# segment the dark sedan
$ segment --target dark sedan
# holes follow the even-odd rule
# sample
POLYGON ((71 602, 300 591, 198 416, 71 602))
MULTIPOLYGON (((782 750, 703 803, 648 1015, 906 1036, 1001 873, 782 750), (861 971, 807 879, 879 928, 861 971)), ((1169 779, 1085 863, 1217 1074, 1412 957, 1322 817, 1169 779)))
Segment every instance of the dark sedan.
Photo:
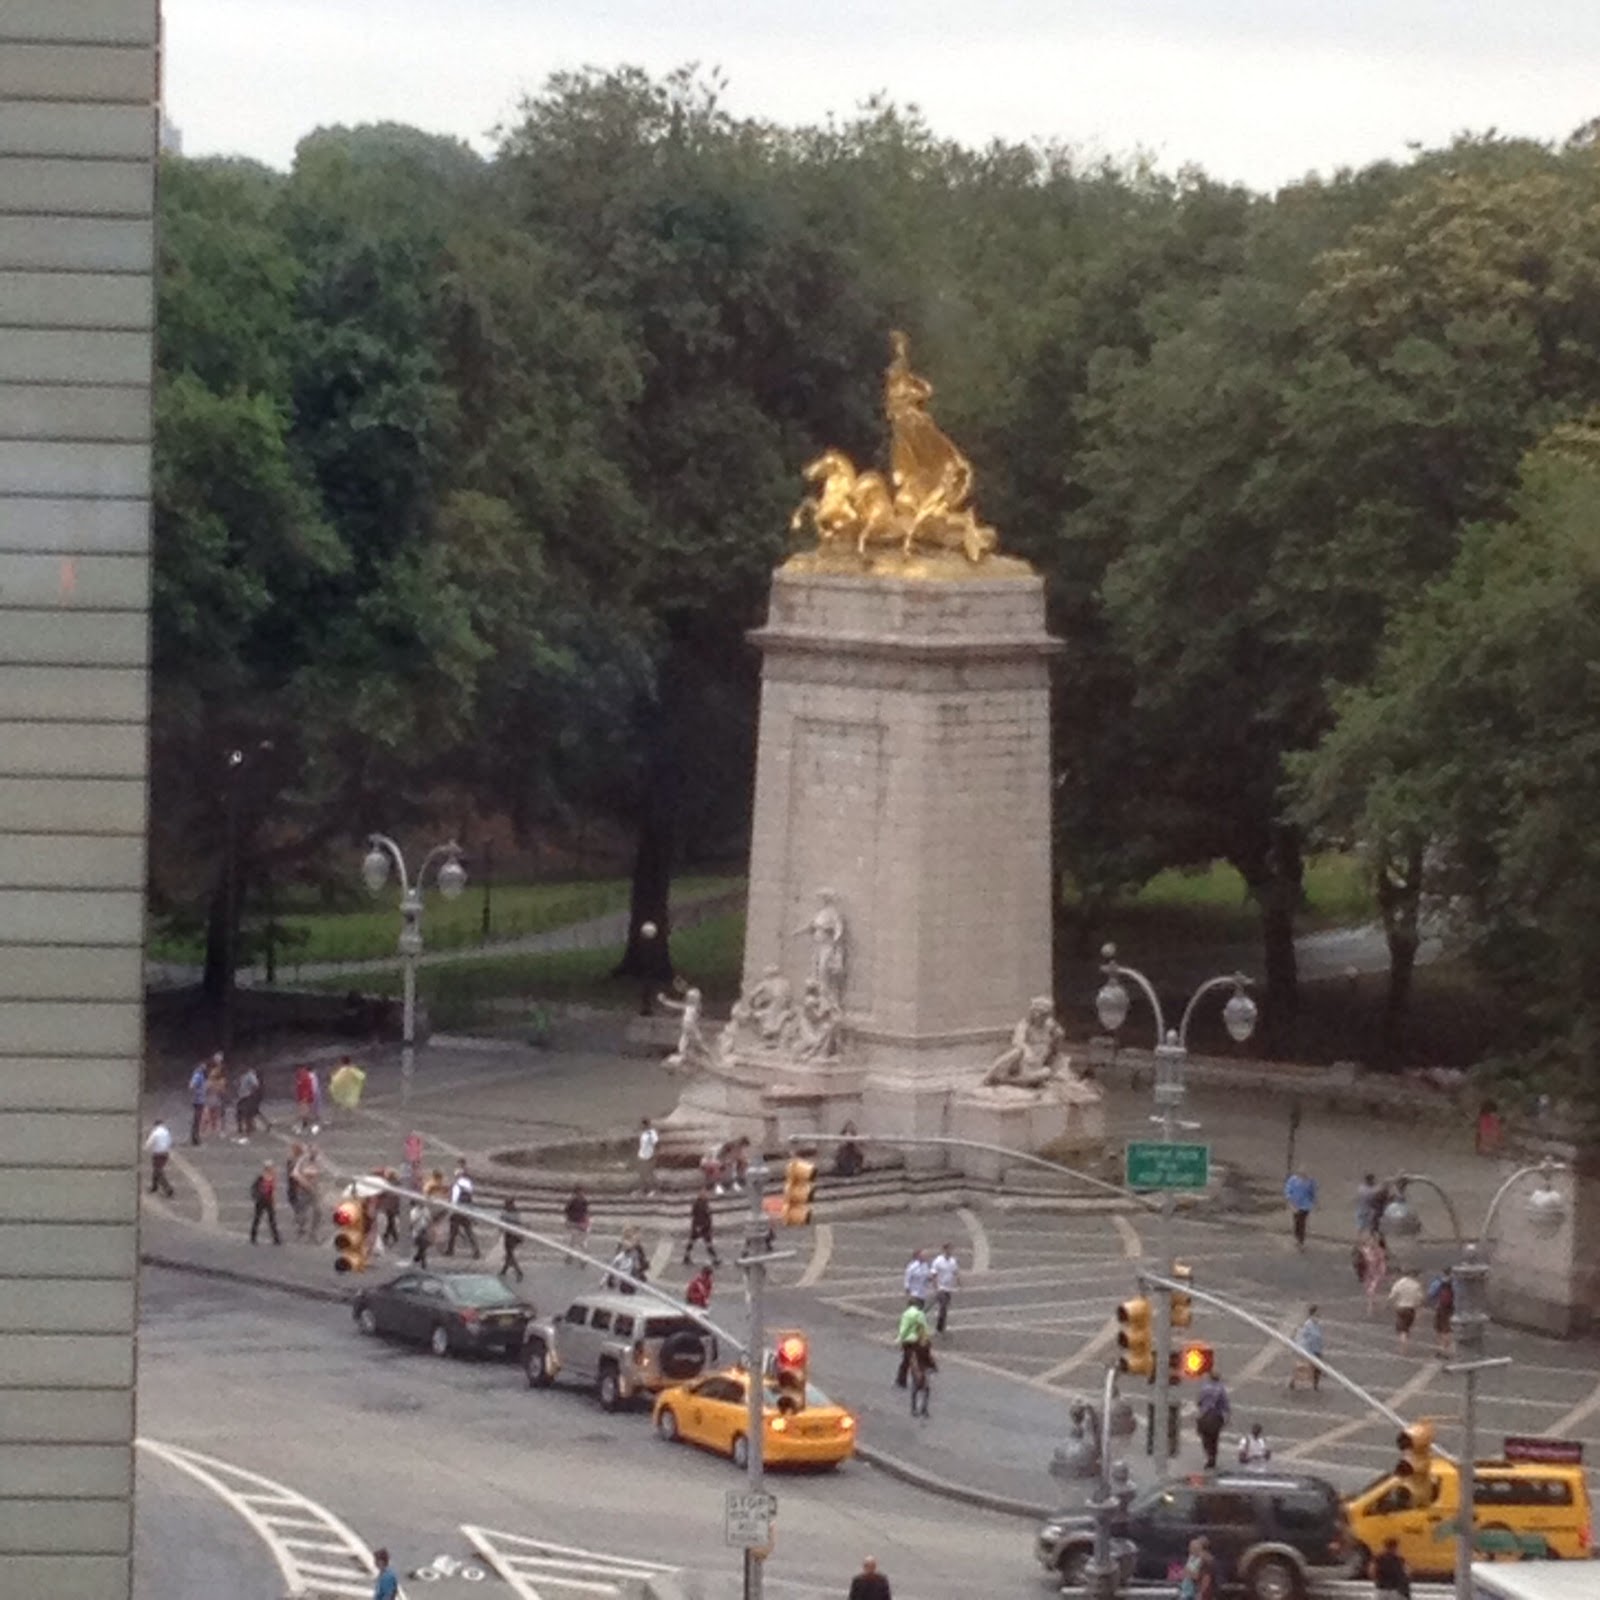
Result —
POLYGON ((493 1275, 476 1273, 436 1273, 412 1267, 384 1284, 362 1289, 355 1298, 353 1312, 358 1328, 367 1335, 390 1335, 426 1344, 435 1355, 494 1352, 504 1355, 518 1352, 534 1308, 493 1275))

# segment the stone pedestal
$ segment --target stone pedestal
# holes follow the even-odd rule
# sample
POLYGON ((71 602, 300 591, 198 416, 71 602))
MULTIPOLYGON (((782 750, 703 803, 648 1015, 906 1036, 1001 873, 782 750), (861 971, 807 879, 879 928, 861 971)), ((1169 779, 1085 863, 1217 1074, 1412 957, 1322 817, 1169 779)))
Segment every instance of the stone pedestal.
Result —
MULTIPOLYGON (((956 1093, 949 1112, 952 1136, 982 1144, 1035 1152, 1051 1147, 1070 1165, 1074 1146, 1097 1156, 1104 1136, 1104 1113, 1098 1089, 1074 1080, 1058 1079, 1038 1091, 984 1086, 956 1093)), ((997 1182, 1005 1166, 1005 1157, 992 1151, 966 1150, 958 1152, 960 1169, 970 1176, 997 1182)))
POLYGON ((1536 1224, 1523 1200, 1533 1185, 1528 1182, 1509 1195, 1498 1211, 1488 1284, 1489 1308, 1496 1320, 1562 1337, 1588 1334, 1600 1329, 1600 1155, 1575 1161, 1576 1173, 1557 1174, 1554 1183, 1567 1200, 1567 1217, 1559 1228, 1545 1234, 1536 1224))

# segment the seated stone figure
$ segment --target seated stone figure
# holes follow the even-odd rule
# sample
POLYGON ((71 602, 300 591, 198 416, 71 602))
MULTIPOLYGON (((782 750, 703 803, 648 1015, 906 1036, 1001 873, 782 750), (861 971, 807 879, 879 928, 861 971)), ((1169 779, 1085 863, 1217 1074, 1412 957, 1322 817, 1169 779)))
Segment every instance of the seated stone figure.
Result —
POLYGON ((1053 1001, 1046 997, 1039 997, 1030 1002, 1028 1013, 1015 1027, 1010 1047, 994 1060, 982 1080, 984 1087, 1041 1088, 1067 1066, 1067 1059, 1063 1051, 1066 1036, 1054 1017, 1053 1001))

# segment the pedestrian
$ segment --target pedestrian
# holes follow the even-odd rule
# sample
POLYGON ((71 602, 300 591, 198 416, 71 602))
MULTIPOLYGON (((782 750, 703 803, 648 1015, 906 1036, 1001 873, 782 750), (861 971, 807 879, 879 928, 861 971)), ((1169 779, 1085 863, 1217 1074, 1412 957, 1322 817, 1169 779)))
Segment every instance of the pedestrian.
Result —
POLYGON ((713 1267, 707 1264, 702 1266, 688 1284, 685 1291, 685 1302, 691 1306, 703 1310, 708 1309, 713 1289, 713 1267))
POLYGON ((1453 1352, 1453 1316, 1456 1294, 1452 1270, 1448 1266, 1429 1283, 1427 1299, 1433 1311, 1436 1352, 1440 1357, 1450 1357, 1453 1352))
POLYGON ((173 1137, 164 1119, 157 1117, 143 1145, 150 1155, 150 1178, 149 1193, 162 1193, 168 1198, 174 1197, 175 1192, 166 1172, 173 1145, 173 1137))
POLYGON ((414 1130, 406 1136, 403 1148, 403 1163, 406 1174, 406 1186, 414 1193, 421 1193, 424 1181, 424 1141, 421 1133, 414 1130))
POLYGON ((394 1186, 383 1190, 374 1198, 375 1222, 381 1221, 381 1245, 398 1246, 400 1239, 401 1196, 395 1192, 399 1176, 394 1168, 374 1169, 374 1175, 382 1178, 387 1185, 394 1186))
POLYGON ((1375 1600, 1410 1600, 1411 1594, 1410 1574, 1403 1556, 1400 1552, 1397 1539, 1390 1537, 1385 1542, 1383 1550, 1374 1559, 1372 1572, 1375 1600))
POLYGON ((582 1184, 575 1184, 563 1211, 569 1248, 573 1253, 572 1260, 576 1261, 579 1254, 586 1253, 589 1229, 589 1203, 582 1184))
POLYGON ((924 1319, 922 1336, 911 1346, 908 1373, 910 1392, 910 1414, 928 1421, 931 1392, 931 1374, 938 1369, 931 1341, 931 1334, 924 1319))
POLYGON ((959 1282, 959 1265, 951 1244, 946 1241, 931 1263, 931 1269, 936 1307, 934 1327, 938 1333, 944 1335, 953 1294, 959 1282))
POLYGON ((1310 1215, 1317 1202, 1317 1186, 1313 1178, 1301 1171, 1295 1169, 1287 1178, 1284 1187, 1284 1194, 1292 1213, 1293 1236, 1298 1249, 1305 1249, 1307 1226, 1310 1215))
POLYGON ((1208 1539, 1203 1535, 1190 1539, 1187 1558, 1181 1572, 1177 1594, 1179 1600, 1212 1600, 1215 1578, 1215 1565, 1210 1553, 1208 1539))
POLYGON ((719 1197, 723 1194, 724 1154, 728 1146, 728 1141, 716 1140, 709 1146, 700 1163, 703 1184, 719 1197))
POLYGON ((896 1387, 907 1387, 908 1374, 915 1346, 928 1339, 928 1325, 922 1301, 914 1297, 910 1297, 898 1323, 896 1341, 900 1349, 900 1361, 894 1382, 896 1387))
POLYGON ((296 1233, 314 1245, 321 1244, 323 1209, 320 1188, 323 1171, 319 1147, 312 1143, 306 1150, 299 1162, 295 1173, 297 1200, 296 1233))
POLYGON ((906 1295, 925 1308, 930 1298, 933 1279, 933 1270, 924 1250, 915 1251, 904 1272, 903 1285, 906 1295))
POLYGON ((276 1170, 273 1162, 267 1161, 251 1185, 251 1197, 254 1205, 249 1238, 253 1245, 258 1242, 258 1232, 263 1219, 267 1220, 274 1245, 281 1245, 282 1241, 278 1227, 275 1202, 276 1188, 276 1170))
POLYGON ((848 1121, 841 1127, 841 1141, 836 1148, 833 1170, 835 1175, 849 1179, 859 1175, 865 1168, 865 1156, 858 1139, 858 1130, 853 1121, 848 1121))
MULTIPOLYGON (((474 1232, 472 1218, 451 1210, 443 1255, 453 1256, 458 1238, 464 1237, 475 1260, 481 1258, 481 1252, 474 1232)), ((471 1207, 474 1202, 474 1185, 465 1160, 461 1157, 457 1163, 449 1194, 449 1201, 452 1206, 471 1207)))
POLYGON ((1205 1465, 1209 1470, 1216 1467, 1220 1437, 1231 1416, 1231 1404, 1227 1390, 1219 1374, 1213 1369, 1202 1381, 1196 1397, 1196 1429, 1205 1454, 1205 1465))
POLYGON ((710 1192, 703 1184, 701 1189, 692 1202, 690 1212, 690 1229, 683 1259, 684 1265, 692 1265, 694 1247, 697 1242, 704 1242, 712 1265, 717 1266, 719 1262, 713 1239, 713 1218, 710 1192))
POLYGON ((300 1133, 308 1135, 319 1130, 314 1126, 317 1094, 312 1070, 308 1064, 302 1063, 295 1068, 294 1085, 294 1095, 298 1117, 298 1125, 300 1133))
MULTIPOLYGON (((192 1116, 189 1142, 194 1146, 201 1145, 206 1104, 207 1077, 210 1061, 202 1061, 196 1066, 189 1079, 189 1090, 192 1116)), ((216 1061, 221 1056, 210 1058, 216 1061)))
POLYGON ((1475 1132, 1475 1146, 1477 1155, 1492 1156, 1499 1154, 1503 1136, 1502 1120, 1496 1102, 1490 1098, 1482 1102, 1476 1121, 1475 1132))
POLYGON ((1403 1268, 1390 1288, 1388 1299, 1394 1309, 1396 1330, 1401 1350, 1409 1348, 1410 1337, 1418 1308, 1424 1303, 1425 1293, 1422 1283, 1409 1268, 1403 1268))
POLYGON ((870 1555, 864 1559, 861 1571, 851 1579, 847 1600, 892 1600, 890 1585, 886 1576, 880 1572, 876 1558, 870 1555))
POLYGON ((341 1056, 328 1081, 328 1097, 344 1111, 354 1112, 358 1109, 367 1075, 365 1071, 354 1063, 352 1058, 348 1054, 341 1056))
POLYGON ((1295 1337, 1296 1346, 1308 1359, 1297 1364, 1289 1385, 1291 1390, 1296 1389, 1303 1370, 1309 1377, 1310 1386, 1314 1391, 1319 1390, 1322 1370, 1319 1364, 1324 1352, 1325 1342, 1323 1329, 1318 1316, 1318 1306, 1311 1305, 1295 1337))
POLYGON ((724 1164, 725 1181, 734 1192, 743 1192, 748 1175, 750 1140, 748 1136, 739 1136, 733 1140, 726 1150, 724 1164))
POLYGON ((312 1064, 308 1069, 311 1091, 313 1114, 313 1133, 320 1132, 321 1125, 325 1118, 324 1096, 321 1076, 316 1067, 312 1064))
POLYGON ((610 1262, 610 1273, 605 1280, 607 1288, 615 1288, 626 1294, 631 1294, 647 1279, 648 1266, 639 1232, 636 1227, 630 1226, 624 1229, 619 1245, 610 1262))
POLYGON ((656 1154, 659 1143, 659 1134, 649 1117, 643 1117, 641 1121, 636 1154, 636 1164, 639 1189, 644 1194, 652 1193, 656 1186, 656 1154))
POLYGON ((413 1264, 426 1269, 429 1249, 432 1243, 434 1222, 430 1206, 423 1199, 412 1203, 409 1210, 408 1221, 413 1248, 413 1264))
POLYGON ((1250 1466, 1261 1466, 1270 1461, 1272 1452, 1261 1423, 1257 1422, 1252 1424, 1248 1434, 1241 1436, 1238 1448, 1238 1459, 1241 1465, 1250 1466))
POLYGON ((1355 1219, 1357 1239, 1378 1232, 1381 1224, 1381 1203, 1384 1190, 1372 1172, 1364 1175, 1355 1195, 1355 1219))
POLYGON ((399 1593, 399 1584, 397 1576, 390 1566, 390 1555, 387 1549, 379 1547, 373 1554, 376 1571, 372 1600, 397 1600, 399 1593))
POLYGON ((227 1081, 220 1053, 214 1057, 207 1071, 204 1092, 204 1132, 221 1137, 225 1132, 225 1110, 227 1095, 227 1081))
POLYGON ((1361 1258, 1360 1275, 1366 1299, 1367 1316, 1372 1316, 1377 1297, 1388 1273, 1388 1261, 1387 1252, 1381 1235, 1375 1232, 1366 1236, 1359 1245, 1361 1258))
POLYGON ((498 1277, 506 1277, 507 1272, 516 1272, 518 1283, 522 1283, 522 1263, 517 1258, 517 1247, 522 1241, 510 1229, 522 1226, 522 1211, 517 1211, 517 1196, 506 1194, 506 1202, 501 1207, 501 1266, 498 1277))
POLYGON ((236 1133, 238 1143, 246 1143, 253 1134, 261 1103, 261 1079, 254 1066, 246 1066, 238 1081, 235 1105, 236 1133))

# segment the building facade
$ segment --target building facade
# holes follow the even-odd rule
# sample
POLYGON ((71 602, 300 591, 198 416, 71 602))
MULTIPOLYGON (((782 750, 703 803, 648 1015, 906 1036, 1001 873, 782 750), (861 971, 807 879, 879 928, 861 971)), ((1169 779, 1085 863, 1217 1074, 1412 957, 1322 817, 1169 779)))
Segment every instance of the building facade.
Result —
POLYGON ((67 1600, 127 1600, 131 1573, 143 905, 147 776, 149 525, 155 159, 158 91, 158 0, 5 0, 0 6, 0 1594, 67 1600))

